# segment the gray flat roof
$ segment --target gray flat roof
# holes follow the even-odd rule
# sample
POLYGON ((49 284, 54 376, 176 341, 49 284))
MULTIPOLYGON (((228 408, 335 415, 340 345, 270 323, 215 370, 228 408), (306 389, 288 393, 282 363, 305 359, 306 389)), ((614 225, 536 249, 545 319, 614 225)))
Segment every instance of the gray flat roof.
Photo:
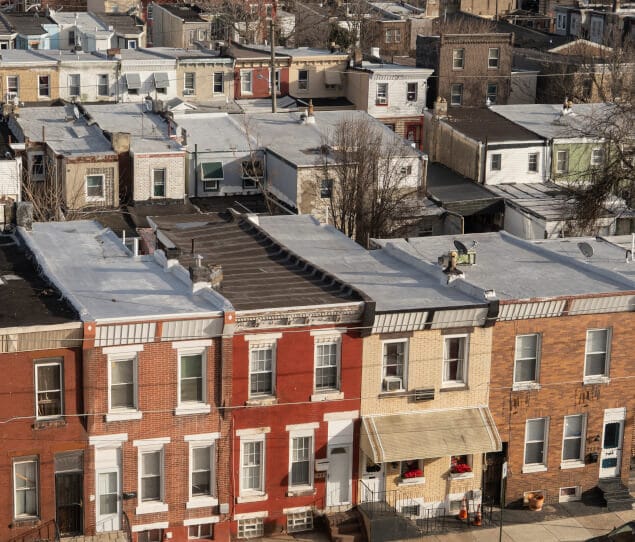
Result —
POLYGON ((51 61, 70 62, 91 62, 95 63, 102 62, 109 62, 114 63, 116 60, 86 52, 78 51, 80 52, 72 52, 68 50, 61 50, 40 50, 38 51, 41 57, 51 61))
POLYGON ((227 307, 222 297, 216 295, 217 301, 206 295, 193 295, 190 287, 170 272, 166 272, 152 257, 132 257, 113 232, 94 221, 34 223, 31 233, 20 228, 20 234, 34 254, 43 271, 73 305, 83 321, 118 319, 150 318, 217 313, 227 307))
POLYGON ((361 66, 353 66, 351 70, 363 70, 371 72, 402 72, 414 75, 416 74, 428 77, 435 71, 432 69, 393 63, 379 63, 367 61, 362 61, 361 66))
POLYGON ((226 64, 231 64, 232 60, 228 58, 220 57, 218 51, 176 48, 170 47, 152 47, 149 51, 160 56, 182 60, 196 60, 207 61, 211 63, 226 64))
POLYGON ((487 303, 445 284, 446 277, 441 270, 427 264, 411 265, 390 248, 368 251, 329 225, 320 225, 316 218, 307 215, 286 216, 259 216, 254 219, 270 237, 289 248, 305 260, 317 265, 358 289, 375 301, 377 312, 449 307, 483 306, 487 303))
POLYGON ((28 35, 35 36, 43 35, 49 33, 44 29, 43 25, 56 25, 55 21, 48 17, 40 13, 37 18, 31 13, 19 13, 3 12, 1 16, 5 17, 15 30, 18 33, 24 36, 28 35))
POLYGON ((229 115, 225 113, 189 113, 180 115, 175 115, 174 119, 180 128, 185 129, 187 133, 187 145, 189 150, 194 150, 194 145, 198 145, 198 152, 248 152, 252 149, 258 148, 257 142, 253 140, 250 148, 244 125, 239 122, 244 118, 238 115, 229 115), (209 137, 212 132, 222 137, 209 137))
POLYGON ((459 202, 477 200, 492 200, 498 197, 482 185, 462 176, 444 165, 436 162, 431 162, 428 164, 427 183, 427 192, 442 203, 440 204, 459 202))
POLYGON ((36 64, 40 66, 56 65, 57 60, 52 58, 48 58, 48 55, 42 55, 42 53, 50 52, 51 51, 35 50, 7 49, 1 52, 0 66, 4 66, 10 64, 24 65, 29 64, 36 64))
MULTIPOLYGON (((289 48, 281 46, 277 46, 275 49, 276 55, 280 54, 281 55, 293 57, 322 57, 326 56, 341 57, 341 61, 347 59, 349 55, 345 52, 336 51, 332 51, 328 49, 324 49, 309 47, 305 47, 289 48)), ((270 46, 251 44, 247 46, 250 49, 259 51, 270 54, 270 46)))
POLYGON ((52 11, 50 17, 57 23, 69 27, 77 27, 84 33, 101 37, 107 37, 114 32, 109 30, 107 25, 93 14, 89 12, 56 11, 52 11))
POLYGON ((438 257, 454 249, 453 241, 458 239, 468 248, 476 241, 476 264, 471 266, 459 266, 464 273, 464 281, 485 290, 494 290, 498 298, 504 300, 527 299, 607 293, 635 290, 635 283, 623 277, 575 260, 534 243, 522 240, 505 232, 499 232, 454 236, 440 236, 378 241, 382 245, 391 244, 426 262, 437 262, 438 257))
POLYGON ((485 107, 448 107, 448 117, 442 120, 455 127, 459 131, 471 138, 480 141, 486 140, 490 143, 495 142, 519 141, 526 142, 543 142, 536 134, 498 114, 492 109, 485 107))

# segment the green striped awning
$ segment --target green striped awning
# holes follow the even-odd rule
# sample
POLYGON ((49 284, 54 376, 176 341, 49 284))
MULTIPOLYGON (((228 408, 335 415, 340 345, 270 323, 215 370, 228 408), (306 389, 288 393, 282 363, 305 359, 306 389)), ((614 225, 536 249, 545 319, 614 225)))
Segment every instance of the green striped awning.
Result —
POLYGON ((208 162, 201 165, 202 170, 202 174, 203 180, 223 179, 223 167, 222 162, 208 162))

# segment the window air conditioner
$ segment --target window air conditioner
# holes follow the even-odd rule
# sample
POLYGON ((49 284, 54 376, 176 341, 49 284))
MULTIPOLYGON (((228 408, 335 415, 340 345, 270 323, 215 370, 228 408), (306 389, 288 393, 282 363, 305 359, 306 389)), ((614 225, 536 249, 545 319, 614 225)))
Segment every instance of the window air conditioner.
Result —
POLYGON ((377 97, 377 104, 382 105, 386 105, 388 100, 387 99, 386 97, 377 97))
POLYGON ((194 89, 189 88, 185 88, 184 90, 183 88, 183 95, 185 96, 189 96, 194 95, 195 92, 194 89))
POLYGON ((384 390, 389 392, 392 391, 397 391, 403 389, 402 377, 396 377, 392 376, 390 377, 385 377, 383 382, 384 390))

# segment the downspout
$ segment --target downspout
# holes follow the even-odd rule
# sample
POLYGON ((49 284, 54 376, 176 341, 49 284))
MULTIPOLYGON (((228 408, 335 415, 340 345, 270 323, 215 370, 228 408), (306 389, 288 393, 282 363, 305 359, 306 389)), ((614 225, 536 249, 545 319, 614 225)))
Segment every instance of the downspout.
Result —
POLYGON ((199 182, 198 167, 198 146, 199 145, 195 144, 194 153, 194 169, 195 191, 195 197, 198 197, 198 186, 199 182))

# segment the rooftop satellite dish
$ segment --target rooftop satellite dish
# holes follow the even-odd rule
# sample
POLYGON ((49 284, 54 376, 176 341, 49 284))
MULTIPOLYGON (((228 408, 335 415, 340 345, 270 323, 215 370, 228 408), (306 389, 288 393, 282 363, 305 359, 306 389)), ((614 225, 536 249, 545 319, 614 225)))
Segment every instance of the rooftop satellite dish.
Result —
POLYGON ((80 118, 80 113, 78 108, 75 104, 75 106, 73 106, 73 114, 76 120, 80 118))
POLYGON ((459 254, 460 255, 464 255, 468 253, 468 249, 467 248, 462 242, 458 240, 454 240, 453 243, 459 254))
POLYGON ((144 100, 144 108, 147 112, 151 112, 152 110, 152 102, 148 100, 144 100))
POLYGON ((578 247, 581 252, 586 258, 590 258, 594 255, 594 251, 592 247, 589 243, 585 242, 578 242, 578 247))

